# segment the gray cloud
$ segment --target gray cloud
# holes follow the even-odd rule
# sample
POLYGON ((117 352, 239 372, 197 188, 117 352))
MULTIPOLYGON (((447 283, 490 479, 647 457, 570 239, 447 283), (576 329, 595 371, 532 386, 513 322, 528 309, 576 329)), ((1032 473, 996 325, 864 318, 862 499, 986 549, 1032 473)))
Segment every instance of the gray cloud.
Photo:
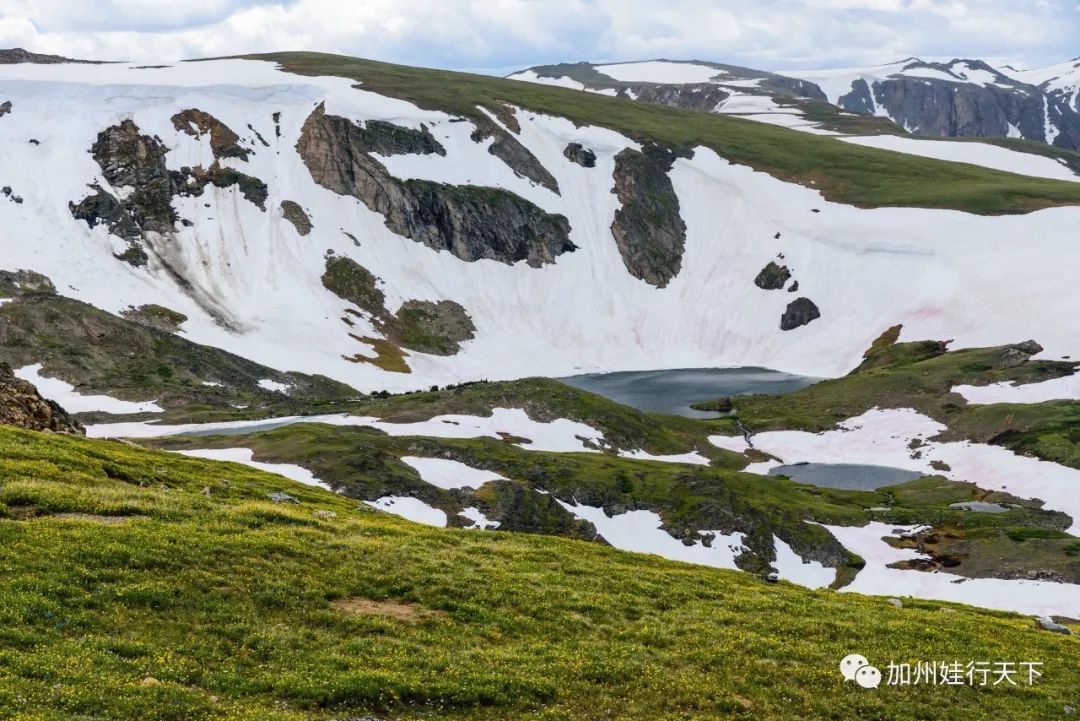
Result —
POLYGON ((458 68, 506 68, 566 60, 618 60, 660 57, 728 61, 766 68, 822 67, 883 62, 915 54, 926 57, 958 56, 1000 58, 1034 65, 1054 63, 1079 54, 1080 11, 1068 0, 654 0, 186 0, 182 3, 135 0, 0 0, 0 47, 21 46, 38 51, 101 59, 155 60, 289 49, 323 50, 411 64, 458 68))

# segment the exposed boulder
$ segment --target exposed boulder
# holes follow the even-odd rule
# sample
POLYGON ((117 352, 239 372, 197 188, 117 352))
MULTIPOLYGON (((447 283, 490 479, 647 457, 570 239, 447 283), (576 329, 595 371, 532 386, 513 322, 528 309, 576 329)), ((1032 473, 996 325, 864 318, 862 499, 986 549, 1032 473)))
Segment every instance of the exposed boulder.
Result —
POLYGON ((0 104, 0 118, 12 111, 12 104, 10 101, 6 101, 0 104))
POLYGON ((782 331, 789 331, 808 324, 814 320, 820 318, 820 312, 817 306, 809 298, 801 297, 789 304, 781 318, 780 325, 782 331))
POLYGON ((346 118, 326 114, 321 105, 305 121, 297 149, 316 183, 339 194, 355 197, 372 210, 384 216, 386 226, 393 232, 437 250, 447 250, 464 261, 491 259, 510 264, 523 260, 535 267, 553 262, 558 255, 577 249, 569 238, 570 226, 565 216, 549 214, 523 198, 502 189, 451 185, 419 180, 402 181, 391 176, 385 167, 367 152, 368 141, 363 128, 346 118))
POLYGON ((309 235, 313 228, 310 218, 299 204, 290 200, 282 200, 280 204, 283 216, 287 220, 293 225, 301 236, 305 236, 309 235))
POLYGON ((200 138, 204 135, 210 135, 210 144, 214 157, 218 159, 231 158, 247 161, 251 151, 243 148, 239 144, 239 136, 219 120, 210 114, 198 109, 188 109, 176 114, 171 118, 173 124, 176 129, 196 138, 200 138))
POLYGON ((781 266, 774 262, 769 262, 759 273, 755 279, 754 283, 758 287, 765 290, 782 290, 791 276, 790 270, 785 266, 781 266))
POLYGON ((661 288, 666 286, 680 271, 686 236, 686 226, 680 215, 679 201, 668 174, 677 156, 673 151, 650 142, 640 151, 630 148, 624 149, 615 158, 614 191, 623 205, 616 212, 611 228, 626 267, 633 276, 661 288))
POLYGON ((560 190, 556 180, 535 155, 510 133, 488 118, 484 117, 475 121, 476 128, 472 135, 472 140, 479 143, 489 138, 494 139, 488 149, 489 153, 498 158, 513 170, 516 174, 559 194, 560 190))
POLYGON ((0 362, 0 424, 10 425, 32 430, 84 435, 84 428, 58 404, 41 396, 33 385, 16 377, 8 364, 0 362))
POLYGON ((584 147, 581 143, 571 142, 566 147, 563 152, 564 156, 570 161, 587 168, 593 168, 596 164, 596 153, 590 149, 584 147))

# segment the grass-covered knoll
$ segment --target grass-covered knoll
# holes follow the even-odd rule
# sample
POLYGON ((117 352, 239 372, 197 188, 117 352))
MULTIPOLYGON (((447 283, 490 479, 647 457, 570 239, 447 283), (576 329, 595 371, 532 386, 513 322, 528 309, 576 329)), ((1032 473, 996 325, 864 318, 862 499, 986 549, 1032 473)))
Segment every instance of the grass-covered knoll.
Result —
POLYGON ((0 429, 0 567, 0 715, 3 719, 317 720, 372 714, 379 718, 514 719, 838 719, 1054 718, 1077 699, 1077 638, 1037 631, 1029 618, 910 600, 900 610, 878 599, 763 584, 744 574, 687 566, 575 541, 505 533, 430 529, 357 508, 351 500, 238 466, 188 459, 124 446, 0 429), (854 650, 878 663, 930 660, 1042 661, 1044 676, 1035 687, 884 687, 872 693, 842 682, 836 664, 854 650), (299 499, 299 504, 272 504, 266 494, 283 489, 299 499))
MULTIPOLYGON (((3 329, 0 359, 15 368, 42 362, 42 375, 67 380, 81 394, 102 394, 130 401, 157 401, 170 416, 197 417, 233 412, 235 406, 247 407, 250 412, 273 414, 293 413, 311 403, 330 404, 357 396, 355 389, 324 377, 280 372, 219 349, 201 345, 171 333, 163 324, 183 322, 180 315, 159 306, 145 306, 121 317, 57 294, 50 281, 36 273, 0 271, 0 296, 14 298, 0 307, 0 325, 3 329), (260 388, 259 380, 269 380, 289 386, 288 395, 260 388)), ((83 420, 93 420, 93 414, 86 414, 83 420)))
POLYGON ((1019 213, 1056 205, 1080 203, 1080 186, 1068 182, 1034 178, 972 166, 856 146, 831 137, 819 136, 734 117, 657 105, 533 83, 440 70, 415 68, 328 54, 297 52, 245 56, 280 63, 286 71, 300 74, 341 76, 357 80, 365 89, 412 102, 421 107, 473 118, 483 117, 480 107, 499 113, 503 102, 531 110, 565 117, 579 124, 607 127, 637 139, 650 140, 676 148, 708 147, 735 163, 744 164, 786 181, 812 185, 829 199, 864 207, 898 206, 952 208, 982 214, 1019 213))

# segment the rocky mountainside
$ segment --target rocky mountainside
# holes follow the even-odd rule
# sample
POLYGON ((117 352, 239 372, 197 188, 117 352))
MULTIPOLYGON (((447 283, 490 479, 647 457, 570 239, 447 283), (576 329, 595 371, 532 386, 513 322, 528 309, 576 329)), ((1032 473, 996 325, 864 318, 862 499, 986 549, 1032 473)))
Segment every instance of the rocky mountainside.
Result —
POLYGON ((845 115, 830 117, 813 104, 821 100, 850 115, 891 121, 897 132, 952 138, 1021 138, 1073 151, 1080 149, 1079 60, 1045 69, 1020 71, 1010 67, 996 68, 980 60, 958 59, 948 62, 927 62, 914 57, 902 61, 874 67, 814 71, 798 70, 776 74, 705 62, 650 61, 610 65, 572 64, 537 67, 509 76, 516 79, 553 84, 708 111, 734 114, 804 129, 848 132, 889 131, 889 125, 872 126, 845 115))
POLYGON ((0 361, 0 424, 14 426, 31 430, 78 434, 84 434, 83 426, 55 402, 42 397, 34 385, 26 381, 16 378, 10 366, 0 361))

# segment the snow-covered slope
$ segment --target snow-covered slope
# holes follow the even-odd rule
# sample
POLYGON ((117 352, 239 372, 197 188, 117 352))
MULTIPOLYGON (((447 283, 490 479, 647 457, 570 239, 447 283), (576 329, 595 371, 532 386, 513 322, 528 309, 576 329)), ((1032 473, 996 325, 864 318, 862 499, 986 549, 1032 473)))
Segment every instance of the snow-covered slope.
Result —
POLYGON ((616 154, 640 144, 617 133, 534 112, 512 111, 521 132, 515 136, 557 181, 560 194, 521 176, 490 153, 491 137, 475 140, 473 123, 354 87, 350 79, 291 75, 262 60, 221 60, 150 68, 115 65, 8 65, 0 67, 0 101, 12 104, 0 121, 0 183, 22 201, 0 196, 0 269, 32 269, 51 278, 59 291, 109 311, 153 303, 183 313, 182 335, 280 369, 323 374, 363 389, 409 389, 468 379, 570 374, 574 371, 760 365, 821 377, 846 372, 881 330, 902 322, 905 338, 953 338, 958 347, 999 344, 1035 336, 1053 357, 1080 353, 1072 322, 1080 291, 1073 277, 1080 250, 1072 238, 1080 208, 1062 208, 1015 216, 981 217, 954 211, 856 208, 824 201, 819 193, 728 162, 707 148, 675 160, 669 175, 687 228, 680 272, 663 288, 631 276, 611 232, 620 197, 612 193, 616 154), (305 122, 321 104, 328 115, 430 131, 446 154, 399 154, 379 158, 393 176, 506 189, 548 213, 566 216, 575 249, 539 267, 488 260, 467 261, 393 233, 380 212, 316 183, 296 146, 305 122), (116 258, 129 246, 101 224, 91 228, 71 212, 97 185, 123 200, 132 189, 110 187, 90 150, 103 130, 126 121, 165 146, 168 169, 219 166, 261 180, 268 188, 263 210, 235 185, 206 185, 201 193, 175 196, 176 229, 151 240, 149 262, 141 267, 116 258), (376 318, 326 289, 321 281, 328 253, 354 260, 378 278, 390 313, 409 300, 458 302, 476 327, 454 356, 407 353, 408 374, 349 359, 376 354, 371 340, 384 337, 376 318), (178 129, 171 118, 189 108, 206 112, 234 131, 249 158, 215 157, 209 137, 178 129), (766 264, 781 257, 799 285, 798 294, 758 288, 753 280, 766 264), (789 331, 781 331, 781 315, 800 296, 819 307, 820 318, 789 331), (312 225, 307 235, 283 215, 282 200, 300 205, 312 225), (574 142, 595 153, 594 168, 572 161, 563 153, 574 142))

